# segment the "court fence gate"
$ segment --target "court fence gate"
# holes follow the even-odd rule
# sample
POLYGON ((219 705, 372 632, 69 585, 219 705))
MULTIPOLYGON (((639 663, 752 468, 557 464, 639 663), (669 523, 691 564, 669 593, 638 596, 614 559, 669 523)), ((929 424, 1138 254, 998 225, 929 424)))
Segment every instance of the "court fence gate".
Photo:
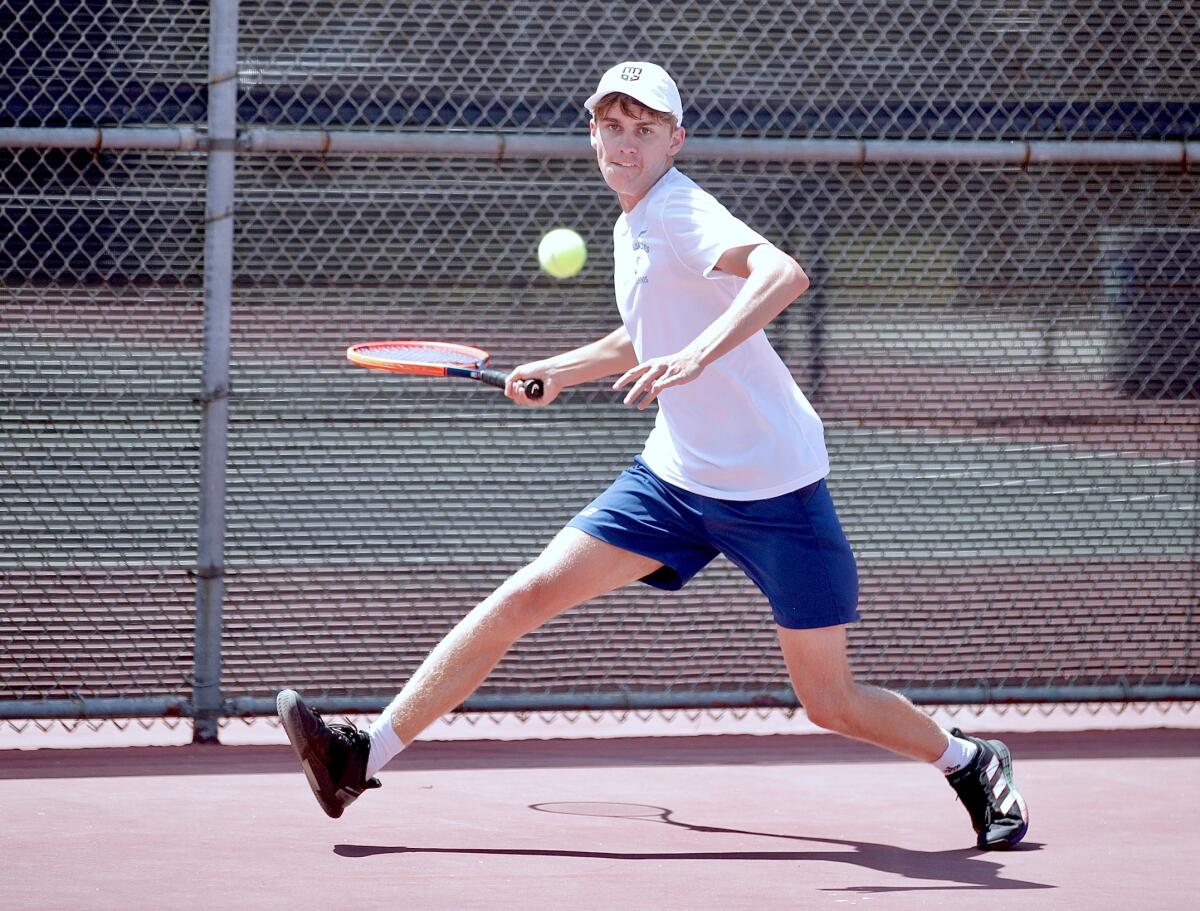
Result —
MULTIPOLYGON (((682 85, 689 138, 679 165, 808 269, 813 288, 767 330, 826 423, 834 496, 859 560, 864 621, 851 630, 856 673, 927 704, 1195 701, 1200 557, 1200 105, 1194 96, 1199 21, 1193 4, 880 2, 606 5, 579 22, 563 4, 344 2, 0 2, 3 292, 0 328, 0 720, 190 717, 198 741, 215 741, 223 719, 272 713, 274 690, 294 685, 326 712, 378 711, 439 637, 630 461, 650 425, 597 383, 573 389, 549 410, 517 410, 488 390, 371 375, 344 363, 345 346, 369 338, 431 336, 485 344, 503 366, 579 345, 611 330, 615 317, 607 271, 615 206, 596 173, 580 102, 605 67, 621 58, 663 61, 682 85), (542 232, 562 224, 585 234, 590 262, 580 277, 561 283, 539 272, 532 253, 542 232)), ((514 712, 794 706, 761 595, 722 559, 678 595, 631 588, 572 611, 520 642, 465 709, 514 712)))

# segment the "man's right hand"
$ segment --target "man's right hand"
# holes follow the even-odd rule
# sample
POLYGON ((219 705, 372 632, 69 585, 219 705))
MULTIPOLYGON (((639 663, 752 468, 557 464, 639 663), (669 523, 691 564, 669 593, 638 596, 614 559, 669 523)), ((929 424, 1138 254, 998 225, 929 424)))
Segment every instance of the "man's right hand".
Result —
POLYGON ((533 407, 543 407, 551 404, 563 388, 556 378, 556 372, 548 366, 545 361, 537 361, 518 366, 509 373, 504 394, 517 404, 533 407), (536 379, 541 381, 543 388, 542 396, 537 399, 531 399, 525 393, 524 380, 536 379))

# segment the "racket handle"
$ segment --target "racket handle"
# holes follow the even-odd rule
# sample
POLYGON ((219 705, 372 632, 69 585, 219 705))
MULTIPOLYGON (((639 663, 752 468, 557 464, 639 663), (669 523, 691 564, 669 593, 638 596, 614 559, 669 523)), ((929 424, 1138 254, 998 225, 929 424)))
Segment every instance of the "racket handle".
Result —
MULTIPOLYGON (((480 371, 478 377, 481 382, 501 388, 505 388, 509 371, 489 368, 480 371)), ((541 381, 536 379, 525 380, 525 392, 528 398, 533 399, 541 398, 543 394, 543 385, 541 381)))

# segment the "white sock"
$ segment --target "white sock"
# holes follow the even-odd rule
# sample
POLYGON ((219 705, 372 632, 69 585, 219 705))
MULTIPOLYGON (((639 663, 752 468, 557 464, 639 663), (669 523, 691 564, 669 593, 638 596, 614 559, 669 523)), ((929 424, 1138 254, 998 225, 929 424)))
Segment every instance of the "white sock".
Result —
POLYGON ((366 778, 372 777, 386 765, 391 759, 402 751, 406 746, 395 732, 391 722, 391 706, 369 727, 370 747, 366 771, 366 778))
POLYGON ((949 743, 944 753, 934 762, 945 775, 949 775, 970 764, 978 752, 979 747, 974 743, 968 740, 954 736, 947 732, 949 743))

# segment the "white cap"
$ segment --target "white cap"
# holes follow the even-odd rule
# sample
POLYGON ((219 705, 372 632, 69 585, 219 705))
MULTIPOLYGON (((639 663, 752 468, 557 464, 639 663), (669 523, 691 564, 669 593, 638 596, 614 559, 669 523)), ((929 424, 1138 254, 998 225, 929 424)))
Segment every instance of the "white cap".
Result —
POLYGON ((661 67, 653 63, 637 61, 626 61, 613 66, 602 77, 595 92, 585 102, 586 109, 594 115, 595 105, 608 94, 618 92, 632 97, 650 109, 673 115, 678 126, 682 125, 682 104, 677 86, 668 73, 661 67))

